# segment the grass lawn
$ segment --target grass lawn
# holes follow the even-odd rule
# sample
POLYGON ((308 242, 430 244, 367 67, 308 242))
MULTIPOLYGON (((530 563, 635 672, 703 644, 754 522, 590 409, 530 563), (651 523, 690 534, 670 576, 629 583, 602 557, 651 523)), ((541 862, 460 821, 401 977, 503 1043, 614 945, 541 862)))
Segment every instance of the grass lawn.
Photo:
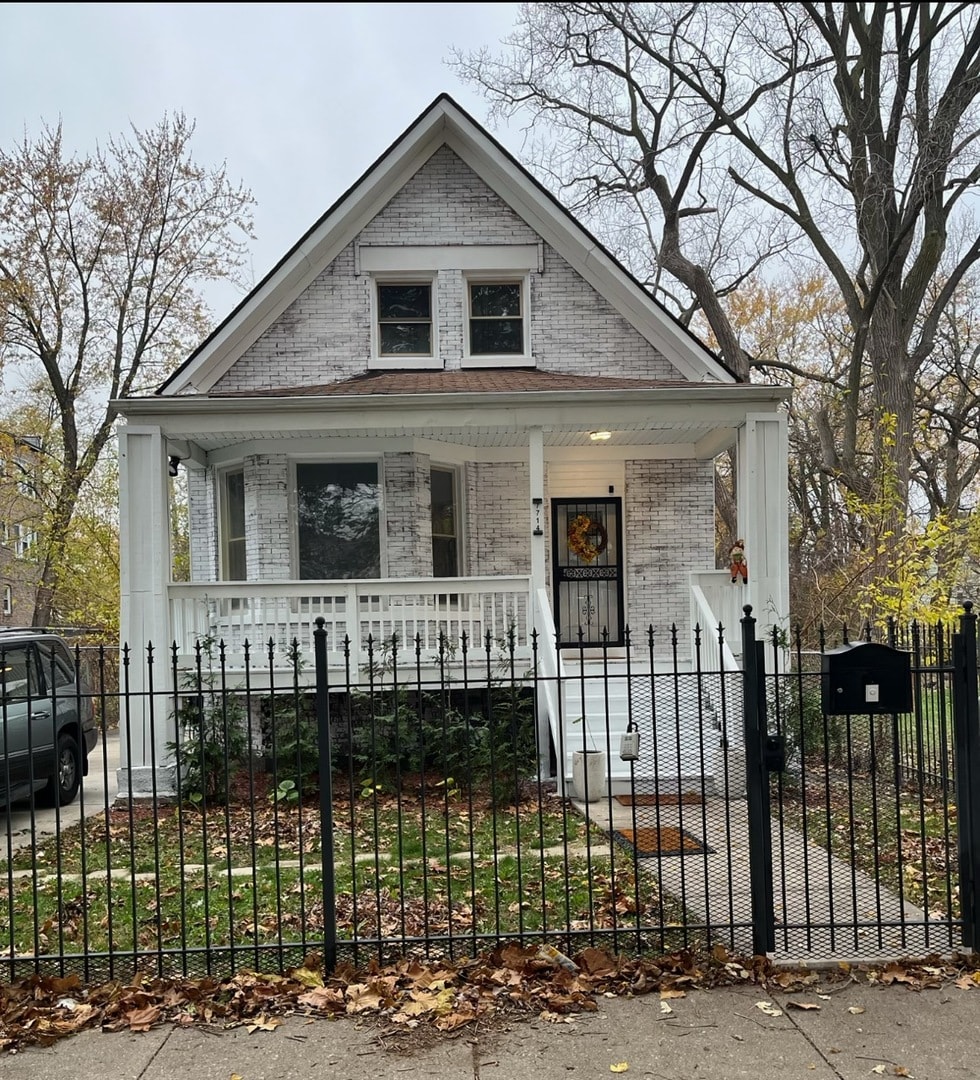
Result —
MULTIPOLYGON (((953 793, 921 792, 912 785, 897 788, 895 784, 866 772, 826 769, 818 764, 808 766, 805 785, 787 778, 782 787, 772 784, 774 820, 806 834, 808 839, 848 862, 852 859, 858 868, 933 916, 959 918, 957 862, 957 814, 953 793)), ((777 827, 774 823, 774 843, 778 841, 777 827)))
MULTIPOLYGON (((0 865, 0 950, 16 957, 96 954, 149 955, 154 968, 204 970, 204 955, 236 951, 235 965, 277 970, 287 949, 299 964, 304 950, 323 941, 322 838, 317 805, 275 801, 266 796, 228 806, 118 808, 71 828, 0 865), (187 961, 176 955, 186 948, 203 952, 187 961)), ((669 949, 683 940, 684 909, 669 897, 661 897, 655 878, 645 869, 638 873, 631 858, 560 799, 546 794, 496 811, 486 797, 442 790, 399 797, 369 791, 366 796, 334 800, 334 904, 339 942, 362 941, 367 955, 420 946, 421 938, 433 939, 436 950, 477 951, 497 938, 525 934, 559 943, 568 931, 624 935, 619 947, 669 949)))

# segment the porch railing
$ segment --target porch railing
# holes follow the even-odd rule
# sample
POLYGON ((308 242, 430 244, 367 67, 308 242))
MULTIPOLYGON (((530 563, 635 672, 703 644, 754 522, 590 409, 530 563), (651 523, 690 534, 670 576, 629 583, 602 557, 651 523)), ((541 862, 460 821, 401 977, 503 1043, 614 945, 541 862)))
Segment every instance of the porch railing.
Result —
POLYGON ((726 644, 722 659, 724 670, 739 670, 740 666, 736 659, 741 653, 739 628, 743 613, 742 607, 746 601, 744 591, 732 586, 728 572, 723 570, 693 572, 690 576, 691 602, 691 626, 700 625, 702 630, 715 635, 719 624, 723 627, 726 644))
POLYGON ((370 637, 377 651, 397 637, 399 644, 417 643, 425 658, 439 650, 441 639, 456 647, 465 633, 468 643, 484 645, 488 634, 493 642, 506 640, 511 633, 518 656, 531 657, 530 579, 522 576, 426 579, 316 580, 170 584, 169 593, 173 633, 179 655, 193 655, 195 643, 205 638, 224 642, 231 667, 239 663, 246 641, 254 651, 265 649, 271 641, 284 662, 295 641, 300 653, 312 657, 315 621, 322 616, 327 634, 328 660, 336 668, 349 663, 352 671, 359 671, 366 659, 365 647, 370 637))

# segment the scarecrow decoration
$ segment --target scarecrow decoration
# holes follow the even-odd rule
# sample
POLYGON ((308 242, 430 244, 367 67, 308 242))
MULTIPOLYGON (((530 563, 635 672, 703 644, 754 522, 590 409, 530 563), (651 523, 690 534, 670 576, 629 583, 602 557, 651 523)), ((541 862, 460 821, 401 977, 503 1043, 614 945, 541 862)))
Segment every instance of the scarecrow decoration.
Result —
POLYGON ((747 567, 747 563, 745 558, 744 543, 743 539, 737 539, 731 547, 729 551, 729 558, 731 578, 731 583, 735 583, 740 576, 743 584, 747 584, 748 580, 747 567))

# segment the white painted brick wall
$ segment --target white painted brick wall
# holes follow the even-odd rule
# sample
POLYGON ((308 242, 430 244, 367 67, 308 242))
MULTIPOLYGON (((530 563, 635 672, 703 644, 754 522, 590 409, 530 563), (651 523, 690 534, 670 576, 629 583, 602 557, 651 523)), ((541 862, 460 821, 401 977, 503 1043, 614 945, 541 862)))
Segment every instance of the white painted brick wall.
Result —
POLYGON ((216 582, 218 575, 218 548, 216 512, 216 494, 214 484, 214 473, 212 469, 188 468, 187 474, 189 546, 190 550, 190 581, 195 582, 216 582))
POLYGON ((545 247, 544 274, 532 276, 532 347, 538 370, 598 376, 658 378, 672 380, 681 378, 680 374, 615 311, 610 304, 550 247, 545 247))
POLYGON ((712 463, 696 461, 627 461, 626 466, 626 500, 625 515, 628 604, 628 619, 634 639, 638 633, 644 641, 648 626, 653 625, 659 647, 665 644, 671 623, 676 622, 683 636, 682 643, 686 653, 690 602, 688 572, 714 568, 714 496, 712 463))
POLYGON ((429 577, 432 573, 430 461, 427 455, 408 453, 389 453, 384 455, 384 491, 386 526, 387 571, 389 577, 429 577))
MULTIPOLYGON (((277 386, 314 385, 346 378, 366 370, 370 355, 372 278, 366 274, 355 276, 354 244, 347 247, 217 384, 216 391, 268 390, 277 386)), ((677 371, 550 247, 545 247, 544 274, 531 274, 531 342, 539 369, 596 375, 679 378, 677 371)), ((525 244, 538 242, 538 236, 451 151, 443 146, 364 229, 358 240, 365 245, 424 245, 525 244)), ((462 271, 450 269, 437 274, 435 304, 438 326, 439 363, 447 369, 458 369, 462 362, 465 327, 465 291, 462 271)))
POLYGON ((470 462, 465 471, 467 527, 466 536, 467 564, 470 576, 530 574, 529 513, 530 486, 527 463, 522 462, 496 463, 470 462))
POLYGON ((283 454, 261 454, 246 457, 244 461, 244 488, 246 531, 246 553, 247 575, 250 580, 268 580, 287 579, 293 576, 291 569, 291 531, 288 496, 290 471, 287 456, 283 454))

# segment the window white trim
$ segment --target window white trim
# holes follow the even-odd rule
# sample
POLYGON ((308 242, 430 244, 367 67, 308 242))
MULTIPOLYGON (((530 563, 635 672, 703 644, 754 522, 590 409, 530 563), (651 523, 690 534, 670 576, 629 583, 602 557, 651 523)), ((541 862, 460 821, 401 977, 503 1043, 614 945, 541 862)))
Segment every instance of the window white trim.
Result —
POLYGON ((37 541, 37 533, 33 530, 21 524, 16 524, 12 526, 12 536, 15 556, 19 558, 28 558, 37 541))
POLYGON ((245 472, 243 462, 218 470, 217 475, 217 511, 216 519, 218 550, 218 573, 220 581, 247 580, 247 514, 243 514, 243 531, 241 537, 230 535, 230 529, 227 480, 234 474, 240 474, 242 478, 243 500, 244 506, 244 490, 245 472), (245 578, 232 578, 228 576, 230 572, 228 544, 233 541, 241 542, 244 548, 245 560, 245 578))
POLYGON ((358 272, 368 274, 432 272, 440 270, 455 270, 467 272, 496 273, 501 272, 517 276, 541 268, 542 256, 539 244, 509 245, 424 245, 402 246, 358 245, 356 249, 358 272))
POLYGON ((3 613, 6 617, 12 614, 12 588, 9 584, 5 584, 3 592, 3 613))
POLYGON ((438 276, 436 272, 428 270, 371 274, 368 279, 370 291, 371 355, 368 359, 368 370, 422 370, 441 369, 443 365, 439 349, 438 292, 438 276), (381 353, 380 331, 379 286, 396 284, 409 285, 428 285, 430 289, 430 316, 431 320, 430 353, 423 355, 390 355, 381 353))
POLYGON ((528 367, 535 364, 530 337, 530 273, 521 274, 504 272, 490 273, 485 272, 464 274, 464 313, 462 366, 468 368, 528 367), (476 354, 471 353, 471 286, 476 284, 519 284, 521 288, 521 315, 523 335, 523 351, 519 353, 491 354, 480 353, 476 354))

